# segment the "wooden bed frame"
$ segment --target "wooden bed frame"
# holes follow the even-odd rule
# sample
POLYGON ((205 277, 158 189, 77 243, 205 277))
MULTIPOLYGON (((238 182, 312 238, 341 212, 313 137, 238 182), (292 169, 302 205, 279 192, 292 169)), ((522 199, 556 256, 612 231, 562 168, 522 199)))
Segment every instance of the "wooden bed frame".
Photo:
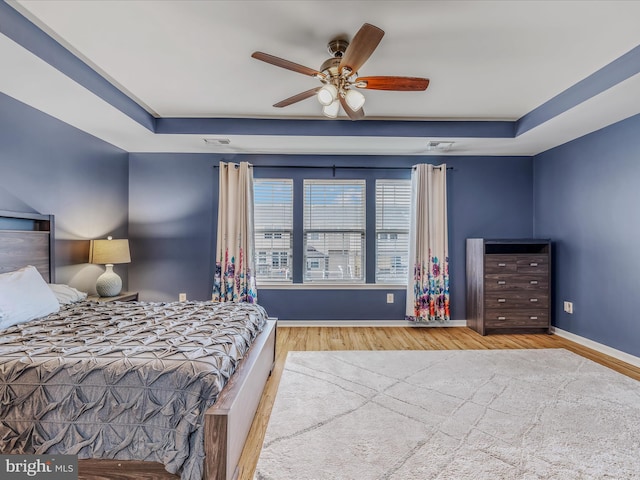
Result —
MULTIPOLYGON (((276 321, 269 320, 267 325, 257 338, 233 375, 218 397, 216 403, 205 412, 205 452, 204 479, 209 480, 236 480, 238 473, 238 463, 265 385, 274 365, 275 353, 276 321)), ((54 215, 0 211, 0 273, 12 271, 27 265, 34 265, 49 283, 53 283, 55 278, 54 257, 54 215)), ((104 479, 142 479, 179 478, 165 471, 164 466, 153 462, 95 459, 79 461, 79 478, 104 479)))

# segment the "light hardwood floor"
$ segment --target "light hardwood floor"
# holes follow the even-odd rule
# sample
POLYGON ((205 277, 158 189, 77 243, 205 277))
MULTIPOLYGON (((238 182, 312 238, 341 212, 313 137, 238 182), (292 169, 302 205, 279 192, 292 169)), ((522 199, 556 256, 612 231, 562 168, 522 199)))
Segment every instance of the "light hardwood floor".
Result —
POLYGON ((240 461, 239 480, 252 480, 261 447, 287 354, 290 351, 363 350, 435 350, 458 349, 518 349, 563 348, 585 357, 635 379, 640 381, 640 369, 555 335, 537 334, 499 335, 481 336, 470 329, 462 327, 439 328, 393 327, 384 328, 374 327, 279 327, 277 331, 276 364, 273 372, 266 386, 240 461))

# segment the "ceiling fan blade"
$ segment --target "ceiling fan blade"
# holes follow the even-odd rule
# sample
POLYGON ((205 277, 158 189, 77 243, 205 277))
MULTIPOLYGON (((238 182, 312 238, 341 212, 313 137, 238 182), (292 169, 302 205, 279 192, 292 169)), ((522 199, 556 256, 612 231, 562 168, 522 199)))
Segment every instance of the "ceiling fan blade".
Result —
POLYGON ((341 72, 345 67, 350 69, 354 73, 358 71, 360 67, 364 64, 376 48, 384 35, 384 31, 379 28, 367 23, 365 23, 356 34, 344 53, 339 66, 341 72))
POLYGON ((429 79, 416 77, 381 76, 374 76, 370 77, 360 77, 356 79, 355 85, 360 88, 379 90, 406 91, 425 91, 429 84, 429 79), (367 83, 365 86, 361 86, 361 82, 367 83))
POLYGON ((273 106, 278 108, 285 107, 313 96, 323 87, 316 87, 283 100, 273 105, 273 106))
POLYGON ((346 101, 343 97, 339 95, 339 99, 342 106, 345 111, 351 120, 359 120, 363 118, 365 116, 363 108, 358 109, 360 110, 355 111, 350 108, 346 101))
POLYGON ((299 73, 310 76, 319 77, 324 77, 324 74, 318 71, 290 61, 262 52, 254 52, 251 56, 256 59, 263 61, 267 63, 299 73))

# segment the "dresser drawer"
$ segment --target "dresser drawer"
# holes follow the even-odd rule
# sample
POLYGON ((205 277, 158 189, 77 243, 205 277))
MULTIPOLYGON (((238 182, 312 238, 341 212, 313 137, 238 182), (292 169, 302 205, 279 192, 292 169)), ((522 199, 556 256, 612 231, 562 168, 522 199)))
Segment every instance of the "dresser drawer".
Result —
POLYGON ((549 298, 548 291, 527 291, 523 290, 521 291, 487 292, 485 296, 485 307, 495 309, 528 308, 547 308, 549 304, 549 298))
POLYGON ((489 255, 485 256, 485 274, 517 273, 548 274, 548 257, 545 255, 533 255, 497 254, 495 255, 489 255))
POLYGON ((549 285, 548 276, 544 275, 528 274, 487 274, 484 278, 486 291, 499 291, 524 290, 537 291, 535 290, 547 291, 549 285))
POLYGON ((548 312, 545 310, 525 309, 521 310, 497 310, 488 308, 485 312, 485 316, 484 323, 486 328, 512 328, 523 327, 540 328, 548 327, 549 321, 548 312))
POLYGON ((549 270, 548 267, 548 257, 543 255, 528 255, 526 256, 519 256, 517 260, 517 268, 516 266, 517 273, 526 274, 542 274, 547 275, 549 270))

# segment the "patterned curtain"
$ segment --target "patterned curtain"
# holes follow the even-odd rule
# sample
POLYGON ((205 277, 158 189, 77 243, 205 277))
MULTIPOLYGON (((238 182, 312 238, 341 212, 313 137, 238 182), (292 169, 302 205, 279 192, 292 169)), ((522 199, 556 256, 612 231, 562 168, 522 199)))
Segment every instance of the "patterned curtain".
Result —
POLYGON ((216 261, 214 283, 212 300, 220 302, 238 302, 257 303, 254 257, 253 174, 251 166, 246 162, 238 164, 220 162, 219 169, 219 193, 216 261))
POLYGON ((406 316, 408 320, 417 322, 446 321, 450 320, 449 288, 449 271, 446 182, 446 165, 435 166, 427 164, 415 165, 412 172, 412 199, 410 231, 410 248, 409 265, 413 265, 413 274, 410 269, 407 291, 406 316))

